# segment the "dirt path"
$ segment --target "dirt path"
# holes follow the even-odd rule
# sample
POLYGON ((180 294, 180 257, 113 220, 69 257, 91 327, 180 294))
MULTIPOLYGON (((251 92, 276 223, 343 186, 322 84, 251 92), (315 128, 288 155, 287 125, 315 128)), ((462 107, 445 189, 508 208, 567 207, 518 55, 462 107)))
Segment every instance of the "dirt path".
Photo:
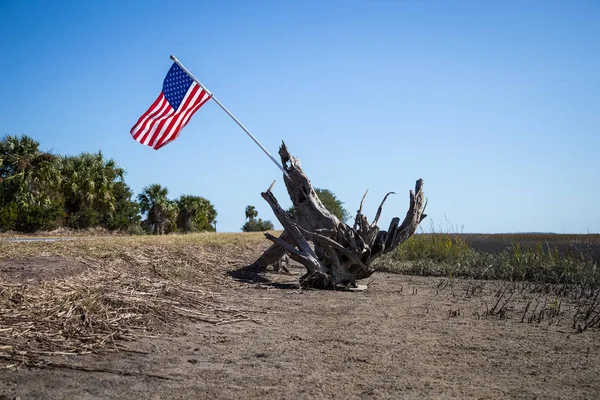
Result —
MULTIPOLYGON (((479 282, 474 294, 464 289, 474 286, 466 281, 447 282, 440 279, 376 274, 368 291, 355 293, 312 291, 237 283, 226 289, 218 300, 223 307, 248 311, 255 320, 221 325, 188 323, 134 343, 131 348, 146 353, 125 353, 67 357, 54 361, 128 371, 159 374, 173 378, 168 380, 145 376, 125 376, 113 373, 76 371, 64 369, 21 369, 17 371, 0 370, 0 398, 43 399, 90 399, 295 398, 500 398, 587 399, 600 397, 600 333, 596 330, 574 335, 567 317, 568 304, 564 316, 538 323, 520 323, 523 304, 517 299, 510 307, 508 319, 485 318, 486 308, 492 308, 500 282, 479 282)), ((295 282, 297 277, 271 275, 282 283, 295 282)))

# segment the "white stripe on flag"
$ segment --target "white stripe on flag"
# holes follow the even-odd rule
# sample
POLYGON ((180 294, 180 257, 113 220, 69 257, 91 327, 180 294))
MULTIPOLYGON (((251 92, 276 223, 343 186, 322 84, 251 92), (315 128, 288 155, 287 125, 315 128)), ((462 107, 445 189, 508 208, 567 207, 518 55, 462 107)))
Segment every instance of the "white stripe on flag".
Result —
POLYGON ((147 123, 149 118, 155 114, 163 106, 164 98, 164 96, 159 103, 149 112, 148 112, 146 117, 142 120, 138 122, 138 123, 131 132, 131 135, 135 137, 138 131, 147 123))
MULTIPOLYGON (((192 92, 193 92, 194 88, 198 87, 197 83, 193 82, 189 88, 180 104, 178 109, 166 123, 163 126, 160 132, 156 136, 152 142, 150 146, 154 148, 157 143, 158 143, 160 138, 164 135, 166 130, 171 124, 173 118, 177 118, 180 119, 183 114, 189 109, 189 104, 186 108, 186 103, 192 92)), ((176 130, 179 124, 176 122, 172 129, 176 130)), ((196 92, 196 95, 191 99, 192 103, 198 95, 196 92)), ((166 132, 167 134, 170 132, 166 132)))
MULTIPOLYGON (((195 108, 194 112, 195 111, 208 100, 209 96, 210 95, 203 90, 202 89, 203 96, 199 103, 193 108, 195 108)), ((186 125, 188 123, 187 122, 193 113, 189 113, 184 119, 182 122, 182 125, 186 125)))
POLYGON ((148 133, 152 128, 158 119, 166 117, 172 109, 169 104, 167 100, 163 97, 161 100, 161 107, 157 113, 151 117, 148 118, 143 124, 143 129, 138 133, 137 142, 143 143, 147 138, 148 133))
POLYGON ((182 121, 172 128, 168 135, 165 136, 164 139, 158 142, 157 143, 155 148, 159 148, 163 146, 176 139, 183 128, 186 124, 187 120, 200 108, 203 103, 201 102, 196 102, 195 105, 188 109, 187 112, 183 113, 184 117, 182 121))
POLYGON ((158 142, 158 146, 161 147, 165 145, 171 141, 176 139, 180 130, 185 127, 188 121, 191 117, 210 97, 210 95, 202 90, 203 96, 186 114, 185 112, 185 116, 179 125, 181 127, 178 129, 173 129, 169 136, 161 142, 158 142))
POLYGON ((144 145, 148 145, 152 138, 154 133, 160 124, 164 121, 170 118, 175 112, 175 111, 165 99, 165 104, 167 112, 159 118, 153 118, 152 122, 146 135, 142 142, 144 145))
MULTIPOLYGON (((191 100, 190 105, 187 106, 184 112, 183 112, 178 115, 177 120, 169 132, 161 133, 161 139, 157 138, 157 140, 153 143, 152 147, 159 143, 168 141, 175 133, 179 131, 181 125, 186 125, 182 121, 189 119, 189 117, 196 107, 198 98, 202 93, 205 93, 199 86, 197 92, 191 100), (164 141, 162 138, 164 136, 164 141)), ((193 87, 198 86, 194 81, 193 87)))

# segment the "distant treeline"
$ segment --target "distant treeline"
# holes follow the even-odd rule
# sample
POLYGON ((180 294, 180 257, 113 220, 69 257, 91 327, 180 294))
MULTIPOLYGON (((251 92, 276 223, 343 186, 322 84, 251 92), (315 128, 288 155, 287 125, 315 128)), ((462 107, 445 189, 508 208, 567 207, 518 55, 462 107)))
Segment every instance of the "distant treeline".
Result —
POLYGON ((62 227, 77 229, 100 228, 136 233, 149 233, 160 234, 172 232, 215 231, 217 212, 211 202, 199 196, 185 195, 173 200, 168 198, 168 189, 158 184, 147 185, 136 198, 124 179, 125 172, 114 160, 105 158, 102 153, 83 153, 77 156, 63 156, 41 151, 38 142, 30 137, 7 135, 0 142, 0 231, 34 232, 41 230, 51 230, 62 227))

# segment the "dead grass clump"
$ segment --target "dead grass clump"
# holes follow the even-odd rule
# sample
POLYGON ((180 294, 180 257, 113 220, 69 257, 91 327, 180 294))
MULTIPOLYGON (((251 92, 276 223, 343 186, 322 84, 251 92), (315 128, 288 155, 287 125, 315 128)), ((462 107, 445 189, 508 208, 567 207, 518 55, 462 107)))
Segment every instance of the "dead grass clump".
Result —
POLYGON ((600 327, 600 289, 598 289, 589 295, 581 294, 583 295, 578 298, 577 309, 573 318, 573 329, 575 329, 579 332, 583 332, 589 328, 600 327))
POLYGON ((268 244, 263 239, 261 245, 254 236, 239 235, 233 239, 200 234, 188 236, 78 239, 72 242, 36 243, 0 243, 2 254, 6 257, 60 256, 87 265, 84 270, 72 276, 47 280, 38 284, 2 278, 0 282, 0 357, 16 366, 20 364, 37 365, 40 357, 53 355, 82 354, 104 351, 127 350, 126 342, 171 324, 182 318, 216 324, 253 320, 245 312, 220 306, 218 292, 226 283, 224 271, 245 262, 239 258, 242 253, 251 258, 268 244))

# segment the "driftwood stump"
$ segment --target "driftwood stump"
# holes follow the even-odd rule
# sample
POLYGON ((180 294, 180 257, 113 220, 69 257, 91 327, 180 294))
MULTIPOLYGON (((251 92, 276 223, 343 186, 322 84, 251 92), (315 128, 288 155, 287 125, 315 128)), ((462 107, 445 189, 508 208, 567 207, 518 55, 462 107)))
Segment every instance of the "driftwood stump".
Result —
POLYGON ((321 202, 307 177, 301 169, 299 160, 289 154, 284 142, 279 151, 282 163, 289 177, 283 177, 294 208, 293 216, 281 208, 277 200, 271 191, 273 185, 261 195, 269 204, 284 230, 279 238, 266 232, 265 237, 275 243, 254 263, 263 269, 269 265, 280 266, 286 255, 305 266, 308 272, 300 278, 300 284, 304 287, 331 289, 338 287, 356 287, 356 281, 370 276, 375 270, 370 266, 376 258, 393 250, 413 235, 419 224, 425 217, 426 201, 423 192, 423 180, 417 180, 414 192, 410 190, 410 206, 403 223, 398 217, 393 218, 387 231, 380 230, 377 225, 384 203, 391 192, 385 196, 378 209, 373 223, 369 224, 366 216, 362 214, 362 206, 367 193, 364 195, 352 227, 341 221, 327 210, 321 202))

